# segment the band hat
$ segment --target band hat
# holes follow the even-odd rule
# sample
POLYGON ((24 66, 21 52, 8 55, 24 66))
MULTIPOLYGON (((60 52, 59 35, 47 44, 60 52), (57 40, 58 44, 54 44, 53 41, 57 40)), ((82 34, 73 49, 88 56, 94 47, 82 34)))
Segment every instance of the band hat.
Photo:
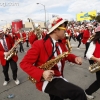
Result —
POLYGON ((89 26, 93 27, 93 25, 89 23, 89 24, 86 25, 89 26))
POLYGON ((49 22, 48 20, 48 25, 47 26, 48 30, 47 34, 49 34, 53 31, 59 26, 65 22, 68 23, 68 20, 58 17, 53 17, 49 22))
POLYGON ((92 24, 88 24, 84 27, 89 28, 94 26, 92 24))
POLYGON ((98 26, 95 30, 95 32, 100 32, 100 26, 98 26))

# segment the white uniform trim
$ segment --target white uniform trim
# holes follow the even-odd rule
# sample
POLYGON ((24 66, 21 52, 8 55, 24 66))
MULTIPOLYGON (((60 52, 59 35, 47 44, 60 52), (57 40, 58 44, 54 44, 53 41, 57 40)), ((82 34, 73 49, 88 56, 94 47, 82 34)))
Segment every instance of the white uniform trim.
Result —
MULTIPOLYGON (((1 38, 0 41, 4 49, 3 41, 1 38)), ((7 46, 7 44, 6 39, 4 35, 4 40, 7 46)))
MULTIPOLYGON (((42 88, 43 93, 44 92, 46 87, 49 82, 48 81, 44 81, 42 88)), ((53 77, 53 79, 52 80, 56 78, 61 78, 67 82, 69 81, 61 76, 58 77, 53 77)))
POLYGON ((94 51, 96 47, 94 43, 92 41, 89 46, 88 50, 86 54, 86 56, 89 60, 93 55, 94 51))
MULTIPOLYGON (((43 93, 46 87, 49 82, 48 81, 44 81, 43 84, 42 89, 43 93)), ((62 66, 60 60, 57 64, 59 70, 61 73, 61 68, 62 66)), ((53 39, 52 38, 54 45, 54 51, 56 50, 55 45, 55 44, 57 41, 53 39)), ((66 82, 67 80, 61 76, 57 77, 53 77, 53 79, 56 78, 63 78, 66 82)), ((62 50, 60 46, 58 46, 59 49, 61 54, 62 54, 62 50)), ((55 52, 54 55, 56 58, 57 56, 57 52, 55 52)))

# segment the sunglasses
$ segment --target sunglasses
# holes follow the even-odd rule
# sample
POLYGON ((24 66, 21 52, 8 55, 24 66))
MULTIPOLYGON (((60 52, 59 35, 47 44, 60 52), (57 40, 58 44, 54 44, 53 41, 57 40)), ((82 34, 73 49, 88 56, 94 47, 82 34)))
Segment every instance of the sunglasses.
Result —
POLYGON ((66 30, 66 28, 64 27, 57 27, 62 30, 66 30))

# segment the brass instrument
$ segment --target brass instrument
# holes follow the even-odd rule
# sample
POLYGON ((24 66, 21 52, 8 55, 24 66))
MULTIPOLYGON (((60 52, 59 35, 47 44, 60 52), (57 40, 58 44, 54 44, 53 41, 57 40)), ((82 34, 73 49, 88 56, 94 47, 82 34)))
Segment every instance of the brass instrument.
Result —
POLYGON ((94 37, 94 35, 91 35, 88 40, 91 41, 94 37))
POLYGON ((40 27, 36 27, 35 24, 31 18, 28 18, 29 21, 32 25, 32 31, 33 29, 36 33, 36 37, 37 35, 38 40, 41 39, 41 31, 40 27))
MULTIPOLYGON (((48 61, 44 64, 38 67, 41 69, 45 70, 49 70, 53 68, 55 64, 56 64, 70 53, 68 52, 63 52, 63 53, 59 55, 55 58, 48 61)), ((30 76, 28 78, 32 83, 36 83, 37 81, 33 78, 30 76)), ((45 80, 40 80, 43 81, 45 80)))
MULTIPOLYGON (((69 41, 69 37, 66 36, 67 40, 66 38, 66 43, 68 48, 68 52, 64 52, 56 57, 57 58, 52 59, 48 61, 44 64, 38 67, 44 70, 49 70, 53 68, 55 64, 56 64, 65 57, 72 51, 72 48, 69 41)), ((28 78, 32 83, 36 83, 37 81, 33 78, 30 76, 28 78)), ((40 80, 43 81, 45 80, 40 80)))
POLYGON ((35 30, 37 38, 39 39, 37 40, 41 39, 41 35, 42 37, 41 33, 41 29, 40 28, 36 28, 35 30))
POLYGON ((70 43, 69 39, 67 39, 66 42, 68 49, 69 53, 70 52, 72 51, 72 47, 70 43))
POLYGON ((18 52, 16 49, 17 45, 25 39, 26 37, 25 38, 21 38, 17 40, 17 41, 12 48, 8 51, 9 53, 8 54, 10 55, 5 56, 5 58, 7 61, 12 58, 12 56, 17 54, 18 52))
POLYGON ((92 73, 94 73, 100 70, 100 64, 97 62, 95 62, 95 63, 89 66, 89 71, 92 73))
POLYGON ((72 50, 72 47, 69 40, 69 35, 67 35, 69 34, 65 35, 66 39, 66 44, 69 52, 73 51, 72 50))

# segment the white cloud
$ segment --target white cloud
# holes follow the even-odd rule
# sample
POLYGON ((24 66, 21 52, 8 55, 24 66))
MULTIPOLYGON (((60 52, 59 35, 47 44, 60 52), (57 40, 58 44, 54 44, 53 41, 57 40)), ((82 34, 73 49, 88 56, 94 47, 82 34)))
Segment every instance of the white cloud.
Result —
MULTIPOLYGON (((77 13, 80 13, 81 11, 86 12, 94 10, 100 11, 99 8, 100 10, 100 0, 52 0, 54 1, 50 0, 36 0, 38 1, 32 0, 15 0, 17 1, 9 0, 10 1, 6 0, 0 0, 0 3, 17 3, 20 5, 18 6, 10 6, 8 5, 4 7, 2 6, 0 6, 0 19, 3 20, 7 20, 8 23, 15 19, 21 19, 25 21, 28 17, 33 19, 36 20, 40 20, 44 21, 45 19, 44 6, 42 6, 45 5, 46 9, 46 19, 49 20, 52 16, 53 15, 59 15, 63 17, 68 19, 69 20, 73 18, 74 20, 75 18, 77 13), (36 3, 41 3, 41 4, 37 5, 36 3), (40 5, 42 4, 43 4, 44 5, 40 5)), ((0 24, 4 24, 6 22, 0 22, 0 24)))
POLYGON ((77 0, 73 2, 69 7, 67 11, 69 12, 76 13, 80 13, 82 10, 82 12, 86 12, 90 11, 95 10, 99 11, 100 7, 100 1, 98 0, 77 0))

